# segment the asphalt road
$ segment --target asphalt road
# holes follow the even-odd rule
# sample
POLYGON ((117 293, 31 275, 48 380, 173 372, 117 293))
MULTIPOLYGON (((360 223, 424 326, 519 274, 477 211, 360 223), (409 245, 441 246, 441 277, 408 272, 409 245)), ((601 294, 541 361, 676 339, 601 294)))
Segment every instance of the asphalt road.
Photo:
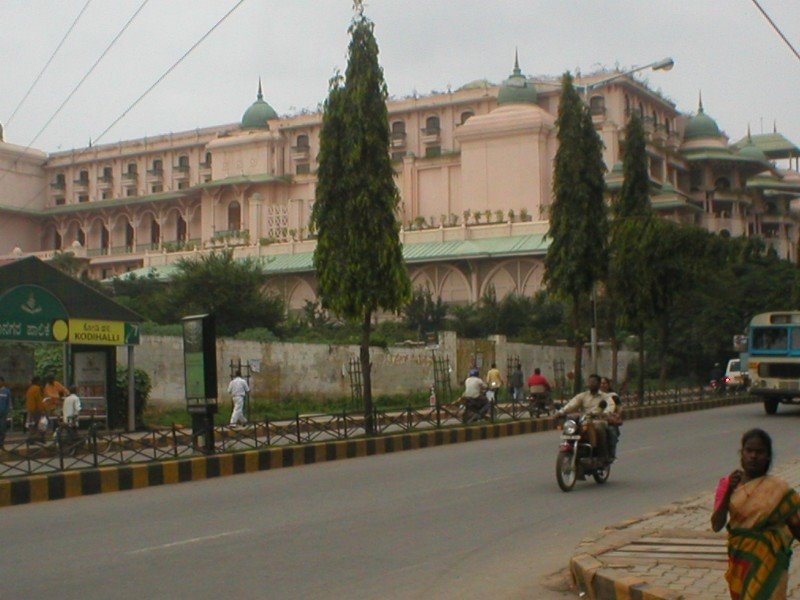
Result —
POLYGON ((564 568, 580 538, 599 529, 709 489, 737 464, 738 439, 744 430, 757 425, 768 430, 775 439, 776 463, 800 455, 800 410, 782 407, 776 417, 766 417, 757 404, 626 422, 618 460, 606 485, 580 481, 569 495, 558 490, 554 474, 558 432, 542 433, 155 488, 0 509, 0 598, 206 599, 235 598, 569 598, 575 595, 544 588, 541 577, 564 568))

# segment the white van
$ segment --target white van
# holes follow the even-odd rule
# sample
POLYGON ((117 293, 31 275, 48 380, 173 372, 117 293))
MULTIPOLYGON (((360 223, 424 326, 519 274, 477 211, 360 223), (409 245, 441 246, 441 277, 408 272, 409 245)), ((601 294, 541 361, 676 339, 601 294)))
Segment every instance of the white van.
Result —
POLYGON ((747 372, 742 370, 740 359, 736 358, 728 361, 726 368, 724 379, 726 386, 734 390, 741 390, 746 388, 748 384, 747 372))

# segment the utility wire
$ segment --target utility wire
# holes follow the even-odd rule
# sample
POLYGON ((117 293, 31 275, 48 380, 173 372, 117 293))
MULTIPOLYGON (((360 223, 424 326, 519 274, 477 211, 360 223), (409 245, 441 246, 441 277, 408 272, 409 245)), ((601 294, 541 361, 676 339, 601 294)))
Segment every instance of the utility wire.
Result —
POLYGON ((19 162, 25 152, 31 148, 36 141, 58 115, 65 106, 95 69, 99 64, 146 5, 150 0, 143 0, 142 3, 93 64, 58 107, 34 137, 17 157, 14 161, 9 170, 4 172, 0 176, 0 183, 7 175, 19 162))
POLYGON ((798 60, 800 60, 800 54, 798 51, 787 38, 778 27, 777 25, 770 17, 762 7, 757 0, 751 0, 752 2, 762 14, 776 33, 779 35, 784 42, 789 48, 798 60))
POLYGON ((56 117, 61 111, 112 48, 120 38, 133 21, 143 9, 150 0, 143 0, 140 6, 128 20, 122 28, 109 44, 90 68, 68 95, 31 141, 26 149, 30 148, 56 117))
POLYGON ((194 44, 174 63, 149 87, 116 119, 104 130, 100 134, 94 138, 95 142, 100 140, 142 100, 146 96, 172 72, 193 51, 246 0, 240 0, 222 17, 194 44))
POLYGON ((44 66, 36 77, 31 85, 10 116, 6 121, 6 126, 10 124, 16 114, 26 100, 45 72, 68 37, 90 4, 91 0, 87 0, 85 4, 49 58, 44 66))

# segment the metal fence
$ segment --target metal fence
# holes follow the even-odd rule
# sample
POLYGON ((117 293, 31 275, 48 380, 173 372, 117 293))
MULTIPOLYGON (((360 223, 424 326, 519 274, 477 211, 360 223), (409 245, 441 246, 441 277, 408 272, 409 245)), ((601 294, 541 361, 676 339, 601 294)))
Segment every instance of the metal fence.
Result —
MULTIPOLYGON (((54 432, 33 434, 15 443, 6 442, 5 448, 0 451, 0 477, 6 477, 165 460, 202 455, 205 444, 188 429, 177 425, 167 429, 128 433, 105 430, 101 423, 92 422, 86 430, 76 430, 61 426, 54 432)), ((261 449, 271 447, 350 439, 364 436, 365 414, 347 411, 336 414, 297 415, 290 420, 265 420, 237 427, 222 425, 214 428, 214 452, 219 453, 261 449)), ((372 417, 377 435, 389 435, 414 431, 458 426, 462 424, 463 409, 459 402, 445 403, 437 400, 436 405, 422 408, 409 406, 404 409, 374 409, 372 417)), ((631 394, 621 396, 623 407, 646 406, 693 402, 711 397, 740 396, 747 393, 712 393, 701 388, 647 392, 641 400, 631 394)), ((486 418, 493 423, 542 418, 526 400, 494 403, 486 418)))

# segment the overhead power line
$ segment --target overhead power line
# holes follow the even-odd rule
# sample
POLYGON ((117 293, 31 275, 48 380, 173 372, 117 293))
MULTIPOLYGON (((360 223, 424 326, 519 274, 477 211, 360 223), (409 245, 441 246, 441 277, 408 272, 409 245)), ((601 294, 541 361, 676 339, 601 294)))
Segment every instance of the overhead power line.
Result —
POLYGON ((224 15, 194 44, 174 63, 149 87, 117 118, 97 136, 93 138, 95 142, 101 139, 143 99, 158 85, 181 63, 218 27, 246 0, 240 0, 224 15))
POLYGON ((18 104, 15 108, 11 115, 6 121, 6 126, 11 122, 18 111, 27 99, 65 42, 90 4, 91 0, 87 0, 85 4, 70 26, 65 34, 55 49, 18 104))
POLYGON ((35 136, 29 143, 27 149, 31 147, 61 111, 95 69, 120 38, 133 21, 143 9, 150 0, 143 0, 139 7, 129 19, 85 74, 70 92, 35 136))
POLYGON ((800 53, 787 38, 773 20, 766 12, 759 3, 758 0, 751 0, 764 17, 768 22, 772 28, 781 38, 784 42, 789 48, 798 60, 800 60, 800 53))

